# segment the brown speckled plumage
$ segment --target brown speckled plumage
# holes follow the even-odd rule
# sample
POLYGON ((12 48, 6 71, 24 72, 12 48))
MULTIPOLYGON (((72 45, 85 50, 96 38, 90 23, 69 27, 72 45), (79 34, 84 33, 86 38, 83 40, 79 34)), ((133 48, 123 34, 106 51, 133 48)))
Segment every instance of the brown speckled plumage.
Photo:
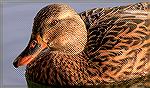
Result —
MULTIPOLYGON (((150 73, 150 3, 140 3, 132 5, 125 6, 121 6, 110 8, 95 8, 78 14, 84 22, 87 30, 87 41, 85 46, 84 45, 84 41, 80 44, 84 46, 84 51, 81 47, 78 54, 71 54, 75 52, 69 51, 67 52, 62 50, 62 52, 55 52, 55 48, 54 51, 52 46, 52 50, 46 49, 40 53, 37 57, 28 64, 26 70, 27 79, 36 83, 47 85, 97 85, 113 83, 132 79, 145 76, 150 73)), ((51 10, 50 6, 43 8, 38 14, 35 18, 33 29, 33 36, 38 34, 40 30, 40 35, 43 40, 45 35, 49 36, 45 30, 45 28, 40 26, 43 22, 51 16, 51 10)), ((53 9, 56 14, 60 12, 54 9, 53 9)), ((56 34, 55 36, 49 39, 54 38, 60 34, 56 34)), ((52 35, 53 35, 51 31, 47 31, 52 35)), ((46 39, 43 41, 49 41, 46 39)), ((64 49, 68 51, 68 48, 64 49)), ((84 33, 85 31, 81 32, 84 33)), ((57 10, 57 4, 56 7, 57 10)))

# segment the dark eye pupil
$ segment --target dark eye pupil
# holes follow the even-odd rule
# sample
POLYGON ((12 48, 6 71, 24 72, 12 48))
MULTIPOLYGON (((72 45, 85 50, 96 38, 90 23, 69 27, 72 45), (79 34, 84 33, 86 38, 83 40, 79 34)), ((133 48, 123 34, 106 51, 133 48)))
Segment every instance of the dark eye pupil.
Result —
POLYGON ((49 25, 50 27, 55 26, 58 22, 59 21, 56 20, 52 21, 49 25))

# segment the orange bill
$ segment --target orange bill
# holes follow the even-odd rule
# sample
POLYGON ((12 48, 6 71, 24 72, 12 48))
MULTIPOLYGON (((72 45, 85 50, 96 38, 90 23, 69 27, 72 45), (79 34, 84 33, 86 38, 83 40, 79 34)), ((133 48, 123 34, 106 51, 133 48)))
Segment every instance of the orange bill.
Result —
POLYGON ((23 65, 27 65, 29 63, 33 60, 36 58, 34 57, 37 57, 44 49, 48 48, 46 43, 43 41, 42 40, 40 36, 38 35, 36 38, 32 37, 31 38, 31 39, 28 45, 22 53, 15 59, 13 63, 14 67, 16 67, 16 68, 23 65))

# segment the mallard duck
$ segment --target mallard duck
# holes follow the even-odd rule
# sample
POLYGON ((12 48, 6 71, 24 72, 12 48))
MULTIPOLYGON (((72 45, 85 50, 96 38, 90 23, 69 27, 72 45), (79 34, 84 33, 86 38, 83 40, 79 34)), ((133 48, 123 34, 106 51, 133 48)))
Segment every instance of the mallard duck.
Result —
POLYGON ((28 45, 22 53, 14 60, 13 64, 16 68, 23 65, 27 65, 26 68, 26 75, 27 79, 35 83, 46 85, 68 85, 72 86, 77 85, 77 86, 88 85, 95 85, 116 83, 140 77, 146 77, 150 72, 150 2, 142 3, 133 4, 125 6, 121 6, 110 8, 96 8, 85 11, 84 12, 78 13, 72 8, 68 5, 64 4, 52 4, 47 6, 43 8, 39 11, 34 19, 33 27, 32 31, 31 38, 28 45))

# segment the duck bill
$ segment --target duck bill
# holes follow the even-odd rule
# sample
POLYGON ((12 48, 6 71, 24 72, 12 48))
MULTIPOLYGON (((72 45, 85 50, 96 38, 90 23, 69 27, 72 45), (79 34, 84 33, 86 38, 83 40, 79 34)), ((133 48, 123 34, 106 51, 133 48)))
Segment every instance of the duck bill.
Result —
POLYGON ((31 47, 31 43, 28 44, 28 45, 22 53, 14 60, 13 64, 15 68, 20 67, 18 66, 26 65, 35 59, 43 50, 47 48, 47 44, 43 42, 44 43, 38 43, 33 47, 31 49, 30 45, 31 47))

